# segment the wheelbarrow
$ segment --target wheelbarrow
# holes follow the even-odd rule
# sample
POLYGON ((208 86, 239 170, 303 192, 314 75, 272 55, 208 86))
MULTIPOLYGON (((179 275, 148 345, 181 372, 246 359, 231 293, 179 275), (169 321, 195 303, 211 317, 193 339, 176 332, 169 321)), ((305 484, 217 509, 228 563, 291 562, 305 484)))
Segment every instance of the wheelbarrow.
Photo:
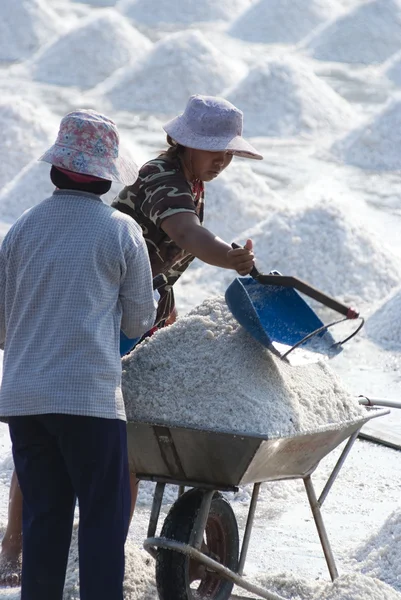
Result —
MULTIPOLYGON (((277 270, 265 275, 259 272, 254 266, 249 277, 238 277, 230 284, 225 293, 226 303, 236 320, 260 343, 281 358, 294 365, 316 362, 322 359, 332 358, 341 352, 343 345, 359 332, 365 322, 358 312, 296 277, 281 275, 277 270), (341 319, 325 324, 298 292, 310 297, 327 307, 343 315, 341 319), (359 326, 343 340, 336 342, 331 333, 331 328, 350 319, 360 321, 359 326)), ((236 244, 231 245, 236 248, 240 246, 236 244)))
POLYGON ((367 407, 360 419, 332 425, 294 436, 280 437, 199 430, 182 427, 135 422, 127 422, 129 463, 139 479, 156 482, 147 535, 143 546, 155 558, 157 591, 161 600, 228 600, 234 584, 266 600, 286 600, 247 580, 243 575, 261 483, 282 480, 302 479, 321 543, 331 579, 336 579, 338 573, 322 517, 321 508, 363 425, 372 419, 389 413, 388 409, 367 407), (238 525, 232 508, 221 492, 238 491, 238 485, 253 484, 253 491, 241 548, 239 542, 238 525), (316 496, 311 476, 322 459, 345 440, 345 446, 319 497, 316 496), (178 486, 179 495, 169 512, 157 536, 157 530, 166 483, 178 486))

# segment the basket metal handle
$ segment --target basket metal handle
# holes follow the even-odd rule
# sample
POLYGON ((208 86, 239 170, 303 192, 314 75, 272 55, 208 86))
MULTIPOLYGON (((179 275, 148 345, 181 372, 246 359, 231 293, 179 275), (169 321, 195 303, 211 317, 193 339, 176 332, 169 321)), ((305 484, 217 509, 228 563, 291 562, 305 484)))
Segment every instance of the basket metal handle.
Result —
MULTIPOLYGON (((328 329, 333 326, 348 320, 348 317, 331 322, 331 323, 324 325, 319 328, 308 334, 303 338, 295 344, 286 352, 280 357, 284 359, 294 350, 300 346, 305 342, 311 338, 328 329)), ((342 340, 333 344, 332 344, 331 348, 333 348, 344 345, 348 341, 354 337, 362 328, 364 324, 364 317, 357 317, 357 319, 361 321, 358 327, 348 336, 342 340)))

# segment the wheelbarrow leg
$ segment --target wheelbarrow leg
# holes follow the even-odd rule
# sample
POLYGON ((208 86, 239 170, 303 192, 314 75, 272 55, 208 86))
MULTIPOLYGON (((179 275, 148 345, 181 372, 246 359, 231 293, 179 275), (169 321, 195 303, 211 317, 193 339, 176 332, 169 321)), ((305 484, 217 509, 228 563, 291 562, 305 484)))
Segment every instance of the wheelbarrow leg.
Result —
POLYGON ((334 558, 328 538, 324 524, 320 508, 320 505, 317 499, 310 475, 309 475, 304 478, 304 484, 315 522, 329 571, 332 581, 338 577, 338 572, 336 567, 334 558))
MULTIPOLYGON (((156 531, 161 509, 162 502, 164 494, 165 487, 165 483, 158 482, 155 489, 153 499, 151 513, 149 522, 147 538, 151 538, 155 537, 156 531)), ((152 548, 150 551, 154 559, 156 556, 156 551, 152 548)))
POLYGON ((195 522, 191 538, 191 544, 195 549, 200 550, 202 546, 204 534, 211 506, 212 501, 215 491, 216 490, 209 490, 204 492, 200 508, 195 522))
POLYGON ((243 574, 244 568, 248 550, 256 508, 259 494, 260 487, 260 483, 254 484, 251 502, 250 504, 246 526, 242 545, 239 563, 238 568, 238 573, 241 577, 243 574))

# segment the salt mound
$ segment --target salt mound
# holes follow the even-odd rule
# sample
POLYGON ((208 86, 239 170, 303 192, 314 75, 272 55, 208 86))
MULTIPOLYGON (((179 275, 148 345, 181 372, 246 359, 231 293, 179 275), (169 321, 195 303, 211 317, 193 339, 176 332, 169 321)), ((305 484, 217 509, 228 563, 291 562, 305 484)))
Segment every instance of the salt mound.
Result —
POLYGON ((154 4, 148 0, 120 0, 117 6, 120 11, 135 21, 151 27, 163 24, 181 24, 190 25, 197 22, 222 20, 226 21, 230 21, 243 11, 249 7, 251 0, 220 0, 217 2, 214 0, 180 0, 180 2, 171 2, 171 0, 158 0, 156 11, 154 4))
POLYGON ((382 304, 369 318, 366 323, 365 331, 372 340, 390 350, 401 351, 401 288, 398 288, 386 298, 382 304))
MULTIPOLYGON (((157 596, 155 580, 155 569, 154 562, 144 550, 140 550, 129 538, 125 545, 125 574, 123 588, 123 596, 124 600, 155 600, 157 596)), ((69 556, 63 598, 66 600, 79 600, 79 566, 78 543, 78 524, 74 524, 69 556)))
POLYGON ((322 23, 339 15, 342 10, 341 5, 335 0, 329 3, 325 0, 260 0, 237 18, 229 30, 230 34, 243 40, 251 42, 270 43, 296 43, 308 34, 315 28, 322 23))
POLYGON ((401 600, 401 595, 391 587, 385 583, 373 578, 358 574, 347 574, 347 575, 339 577, 332 583, 328 584, 313 597, 313 600, 401 600))
MULTIPOLYGON (((381 241, 373 231, 368 230, 347 213, 346 208, 341 208, 323 200, 307 208, 278 210, 267 219, 253 228, 243 232, 242 239, 250 238, 253 240, 257 266, 261 272, 268 272, 275 269, 283 274, 297 276, 326 293, 347 303, 359 305, 363 300, 370 303, 383 299, 401 280, 401 262, 381 241)), ((209 282, 207 290, 224 290, 236 274, 228 270, 217 269, 212 284, 206 267, 202 266, 197 275, 197 283, 209 282)))
POLYGON ((53 142, 57 133, 58 124, 50 112, 39 104, 23 99, 19 96, 12 96, 2 95, 0 99, 0 129, 2 137, 0 148, 0 189, 5 185, 26 165, 34 158, 38 158, 53 142))
POLYGON ((392 100, 371 119, 332 145, 332 152, 348 164, 371 170, 397 170, 401 168, 401 153, 397 151, 401 143, 401 130, 399 126, 401 115, 401 98, 397 97, 392 100))
POLYGON ((13 179, 0 190, 0 218, 12 224, 26 210, 42 201, 53 193, 54 187, 50 179, 50 165, 46 163, 38 161, 35 159, 20 171, 14 179, 13 179))
POLYGON ((235 165, 225 171, 215 180, 208 184, 207 191, 207 204, 205 212, 205 226, 215 234, 227 241, 233 241, 235 237, 240 234, 246 229, 250 228, 254 223, 265 219, 266 215, 277 209, 282 203, 281 198, 269 188, 264 178, 254 173, 250 165, 240 159, 234 158, 235 165), (236 218, 232 218, 234 212, 236 218))
POLYGON ((27 58, 43 44, 66 29, 63 22, 51 8, 46 0, 24 0, 23 2, 14 0, 1 0, 0 39, 0 62, 18 61, 27 58))
POLYGON ((81 3, 82 3, 94 6, 103 7, 115 6, 117 0, 71 0, 72 2, 81 3))
POLYGON ((158 42, 140 65, 136 68, 128 68, 123 70, 103 86, 97 87, 97 93, 105 95, 115 108, 122 110, 134 110, 164 113, 182 112, 190 95, 197 93, 201 94, 218 95, 240 77, 244 74, 244 67, 241 62, 228 58, 222 53, 197 30, 191 30, 170 35, 158 42))
POLYGON ((323 200, 305 209, 278 212, 252 230, 248 230, 244 235, 253 239, 257 258, 260 262, 262 271, 276 269, 284 274, 294 275, 321 289, 330 295, 343 299, 372 301, 382 298, 399 283, 401 275, 401 262, 385 248, 375 234, 356 222, 354 217, 350 217, 345 208, 341 208, 323 200))
POLYGON ((64 86, 68 85, 86 88, 92 87, 104 80, 121 67, 129 65, 141 59, 152 47, 150 40, 140 33, 122 16, 112 9, 107 9, 101 13, 83 20, 80 25, 41 50, 26 67, 28 73, 35 79, 40 81, 64 86))
POLYGON ((354 555, 354 559, 357 561, 356 568, 360 569, 363 573, 372 577, 376 577, 387 582, 400 592, 401 589, 401 509, 392 513, 382 527, 366 540, 363 545, 359 546, 354 555))
POLYGON ((228 99, 244 111, 244 130, 247 135, 256 136, 276 136, 289 137, 302 134, 315 134, 343 128, 355 118, 354 112, 350 105, 304 63, 294 58, 271 59, 257 66, 228 93, 228 99))
POLYGON ((381 69, 382 73, 386 76, 397 86, 401 87, 401 50, 392 55, 382 66, 381 69))
POLYGON ((314 58, 326 61, 336 61, 340 62, 369 64, 382 62, 401 48, 401 0, 375 0, 370 2, 366 2, 356 7, 348 13, 319 30, 306 42, 306 46, 314 58))
POLYGON ((122 360, 123 372, 122 383, 128 421, 143 421, 229 432, 264 434, 271 436, 290 435, 344 421, 358 419, 365 412, 342 386, 338 378, 326 364, 293 367, 276 357, 252 338, 233 318, 221 296, 207 300, 173 325, 157 332, 122 360))

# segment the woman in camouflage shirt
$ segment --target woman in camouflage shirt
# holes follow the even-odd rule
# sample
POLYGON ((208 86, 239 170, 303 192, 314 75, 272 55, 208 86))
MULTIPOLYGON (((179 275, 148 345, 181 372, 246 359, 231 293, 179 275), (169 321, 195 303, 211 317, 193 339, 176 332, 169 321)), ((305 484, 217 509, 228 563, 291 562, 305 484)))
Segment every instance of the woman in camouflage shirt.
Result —
POLYGON ((229 165, 234 155, 257 159, 262 158, 252 146, 242 138, 242 113, 226 100, 214 97, 197 95, 190 98, 184 113, 165 125, 169 149, 156 158, 146 163, 140 170, 138 179, 133 185, 124 188, 114 202, 113 206, 133 217, 142 228, 149 252, 153 275, 164 274, 167 282, 159 289, 160 297, 156 324, 160 326, 174 314, 174 303, 173 286, 195 257, 209 264, 237 271, 241 275, 247 275, 253 267, 252 241, 248 240, 244 248, 235 249, 202 226, 204 210, 204 183, 213 180, 229 165))

